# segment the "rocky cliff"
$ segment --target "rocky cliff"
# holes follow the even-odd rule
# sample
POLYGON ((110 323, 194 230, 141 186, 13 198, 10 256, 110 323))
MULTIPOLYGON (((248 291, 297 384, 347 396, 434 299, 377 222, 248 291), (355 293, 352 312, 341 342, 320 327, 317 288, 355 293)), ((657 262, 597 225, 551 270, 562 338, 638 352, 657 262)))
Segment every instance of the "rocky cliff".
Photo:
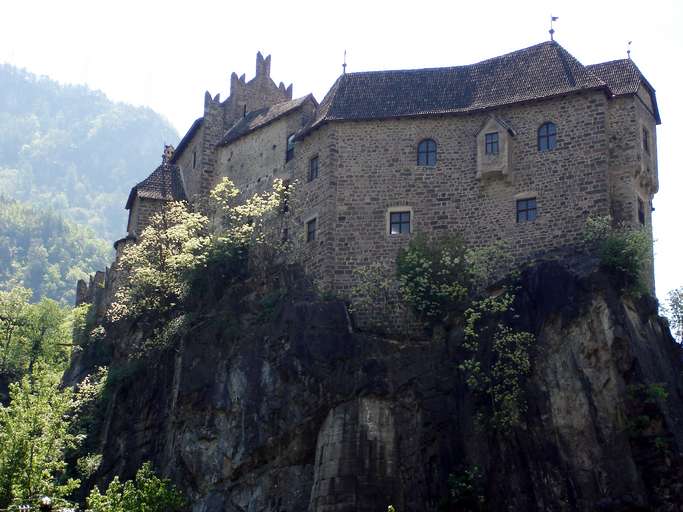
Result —
POLYGON ((301 286, 281 284, 267 292, 246 283, 221 292, 219 283, 196 300, 178 328, 164 338, 167 348, 153 350, 140 360, 129 360, 130 347, 161 336, 159 323, 141 321, 108 329, 108 351, 88 347, 75 359, 68 381, 111 356, 109 392, 101 430, 94 436, 104 456, 98 479, 106 481, 116 474, 129 478, 144 460, 150 460, 189 495, 195 512, 242 511, 299 512, 385 511, 390 503, 399 511, 476 510, 546 511, 551 510, 682 510, 683 398, 681 352, 651 300, 631 300, 620 295, 602 273, 579 279, 555 264, 542 264, 523 273, 515 307, 515 322, 536 335, 531 374, 524 385, 528 408, 521 425, 506 433, 487 430, 475 421, 475 404, 460 370, 462 330, 395 338, 356 331, 343 301, 319 301, 301 286))

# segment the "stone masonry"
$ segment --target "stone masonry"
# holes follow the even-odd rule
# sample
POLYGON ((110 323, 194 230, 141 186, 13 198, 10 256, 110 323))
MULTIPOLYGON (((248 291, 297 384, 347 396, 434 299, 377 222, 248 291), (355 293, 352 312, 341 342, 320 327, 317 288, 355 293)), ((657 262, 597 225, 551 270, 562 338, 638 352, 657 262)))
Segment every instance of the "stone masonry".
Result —
POLYGON ((276 85, 270 77, 270 58, 257 54, 256 75, 251 81, 232 73, 230 96, 223 102, 206 92, 204 115, 195 122, 180 143, 170 163, 181 179, 183 190, 147 203, 131 192, 129 234, 133 225, 139 234, 152 211, 166 200, 187 197, 192 201, 205 196, 222 176, 230 177, 245 197, 268 189, 276 177, 294 185, 289 210, 278 223, 283 236, 295 244, 300 261, 323 288, 347 297, 353 284, 354 269, 379 261, 393 266, 397 253, 416 235, 460 234, 472 248, 503 241, 518 264, 552 256, 570 262, 579 251, 587 217, 611 215, 616 223, 641 224, 651 233, 651 201, 658 188, 655 126, 660 122, 654 90, 630 59, 584 66, 555 42, 547 42, 468 66, 436 69, 343 74, 319 105, 311 95, 292 100, 292 86, 276 85), (435 165, 418 165, 418 145, 427 138, 436 144, 435 165), (410 213, 409 231, 391 235, 391 213, 410 213), (518 201, 535 199, 535 219, 519 223, 517 216, 518 201), (540 127, 551 122, 556 132, 553 147, 540 150, 540 127), (487 134, 496 134, 498 148, 489 152, 485 147, 487 134), (317 176, 311 176, 312 165, 317 167, 317 176), (315 225, 314 240, 308 234, 315 225))

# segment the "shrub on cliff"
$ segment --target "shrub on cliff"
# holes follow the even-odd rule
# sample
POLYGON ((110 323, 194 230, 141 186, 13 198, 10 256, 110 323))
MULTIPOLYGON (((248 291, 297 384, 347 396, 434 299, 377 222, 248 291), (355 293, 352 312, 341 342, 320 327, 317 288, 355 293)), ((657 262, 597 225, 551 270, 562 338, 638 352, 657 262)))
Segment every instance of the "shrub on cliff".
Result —
POLYGON ((467 248, 462 239, 456 236, 452 236, 431 240, 416 235, 409 243, 407 248, 399 252, 397 260, 397 274, 400 294, 421 318, 428 320, 444 320, 448 315, 461 314, 466 308, 469 301, 493 282, 512 270, 512 263, 507 246, 502 243, 495 243, 486 247, 475 249, 467 248))
POLYGON ((584 234, 584 239, 589 249, 599 257, 601 267, 616 277, 622 288, 633 293, 640 294, 646 290, 644 271, 647 265, 651 264, 652 252, 652 247, 649 234, 642 228, 635 228, 625 224, 614 226, 610 217, 588 217, 584 234))
POLYGON ((421 317, 427 319, 443 318, 448 312, 462 310, 469 293, 470 279, 466 264, 464 243, 460 238, 450 237, 432 241, 417 235, 410 242, 407 248, 399 252, 397 260, 397 272, 400 292, 404 299, 416 312, 421 317))
POLYGON ((203 205, 202 212, 194 211, 184 202, 171 202, 164 205, 160 211, 152 216, 149 224, 142 233, 137 243, 128 245, 124 250, 118 264, 124 277, 115 294, 115 300, 109 311, 110 319, 115 321, 125 317, 134 317, 146 311, 161 313, 170 310, 183 301, 192 290, 191 284, 210 261, 225 259, 237 262, 242 251, 254 246, 266 244, 269 239, 265 232, 266 218, 279 208, 284 192, 284 186, 280 180, 275 180, 272 192, 254 195, 242 203, 235 202, 240 192, 229 179, 225 178, 211 191, 209 204, 203 205))
POLYGON ((97 486, 93 489, 87 500, 87 512, 129 512, 134 511, 157 512, 173 512, 183 510, 186 505, 184 497, 167 479, 161 479, 154 474, 151 466, 147 461, 138 471, 134 479, 121 483, 117 475, 109 485, 105 494, 101 494, 97 486))

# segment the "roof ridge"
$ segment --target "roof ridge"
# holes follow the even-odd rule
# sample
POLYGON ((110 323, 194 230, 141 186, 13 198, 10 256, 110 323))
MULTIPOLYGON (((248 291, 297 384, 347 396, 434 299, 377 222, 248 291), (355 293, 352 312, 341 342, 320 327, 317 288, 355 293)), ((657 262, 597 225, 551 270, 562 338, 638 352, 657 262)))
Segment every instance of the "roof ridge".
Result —
MULTIPOLYGON (((516 50, 500 55, 491 57, 478 61, 467 64, 463 64, 452 66, 441 66, 421 68, 400 69, 374 70, 361 71, 346 73, 339 76, 338 80, 346 76, 355 76, 372 74, 377 73, 408 73, 430 71, 440 71, 448 69, 459 69, 471 67, 509 57, 526 52, 532 49, 539 48, 546 46, 554 47, 558 47, 565 51, 568 55, 572 55, 567 50, 555 41, 545 41, 520 49, 516 50)), ((576 58, 572 56, 573 59, 580 63, 576 58)))

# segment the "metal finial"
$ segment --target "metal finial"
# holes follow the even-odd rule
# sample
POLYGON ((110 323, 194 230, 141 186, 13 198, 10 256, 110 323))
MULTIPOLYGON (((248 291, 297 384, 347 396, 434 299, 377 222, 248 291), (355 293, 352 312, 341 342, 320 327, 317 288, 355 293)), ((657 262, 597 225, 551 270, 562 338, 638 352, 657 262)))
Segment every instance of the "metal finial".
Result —
POLYGON ((346 54, 347 54, 346 50, 344 50, 344 54, 343 69, 343 74, 347 73, 346 72, 347 63, 346 62, 346 54))
POLYGON ((630 61, 631 58, 631 49, 632 41, 628 41, 627 48, 627 56, 630 61))
POLYGON ((558 20, 560 18, 557 16, 552 16, 551 14, 550 23, 550 28, 549 32, 551 40, 552 41, 554 41, 554 35, 555 31, 553 27, 553 22, 558 20))

